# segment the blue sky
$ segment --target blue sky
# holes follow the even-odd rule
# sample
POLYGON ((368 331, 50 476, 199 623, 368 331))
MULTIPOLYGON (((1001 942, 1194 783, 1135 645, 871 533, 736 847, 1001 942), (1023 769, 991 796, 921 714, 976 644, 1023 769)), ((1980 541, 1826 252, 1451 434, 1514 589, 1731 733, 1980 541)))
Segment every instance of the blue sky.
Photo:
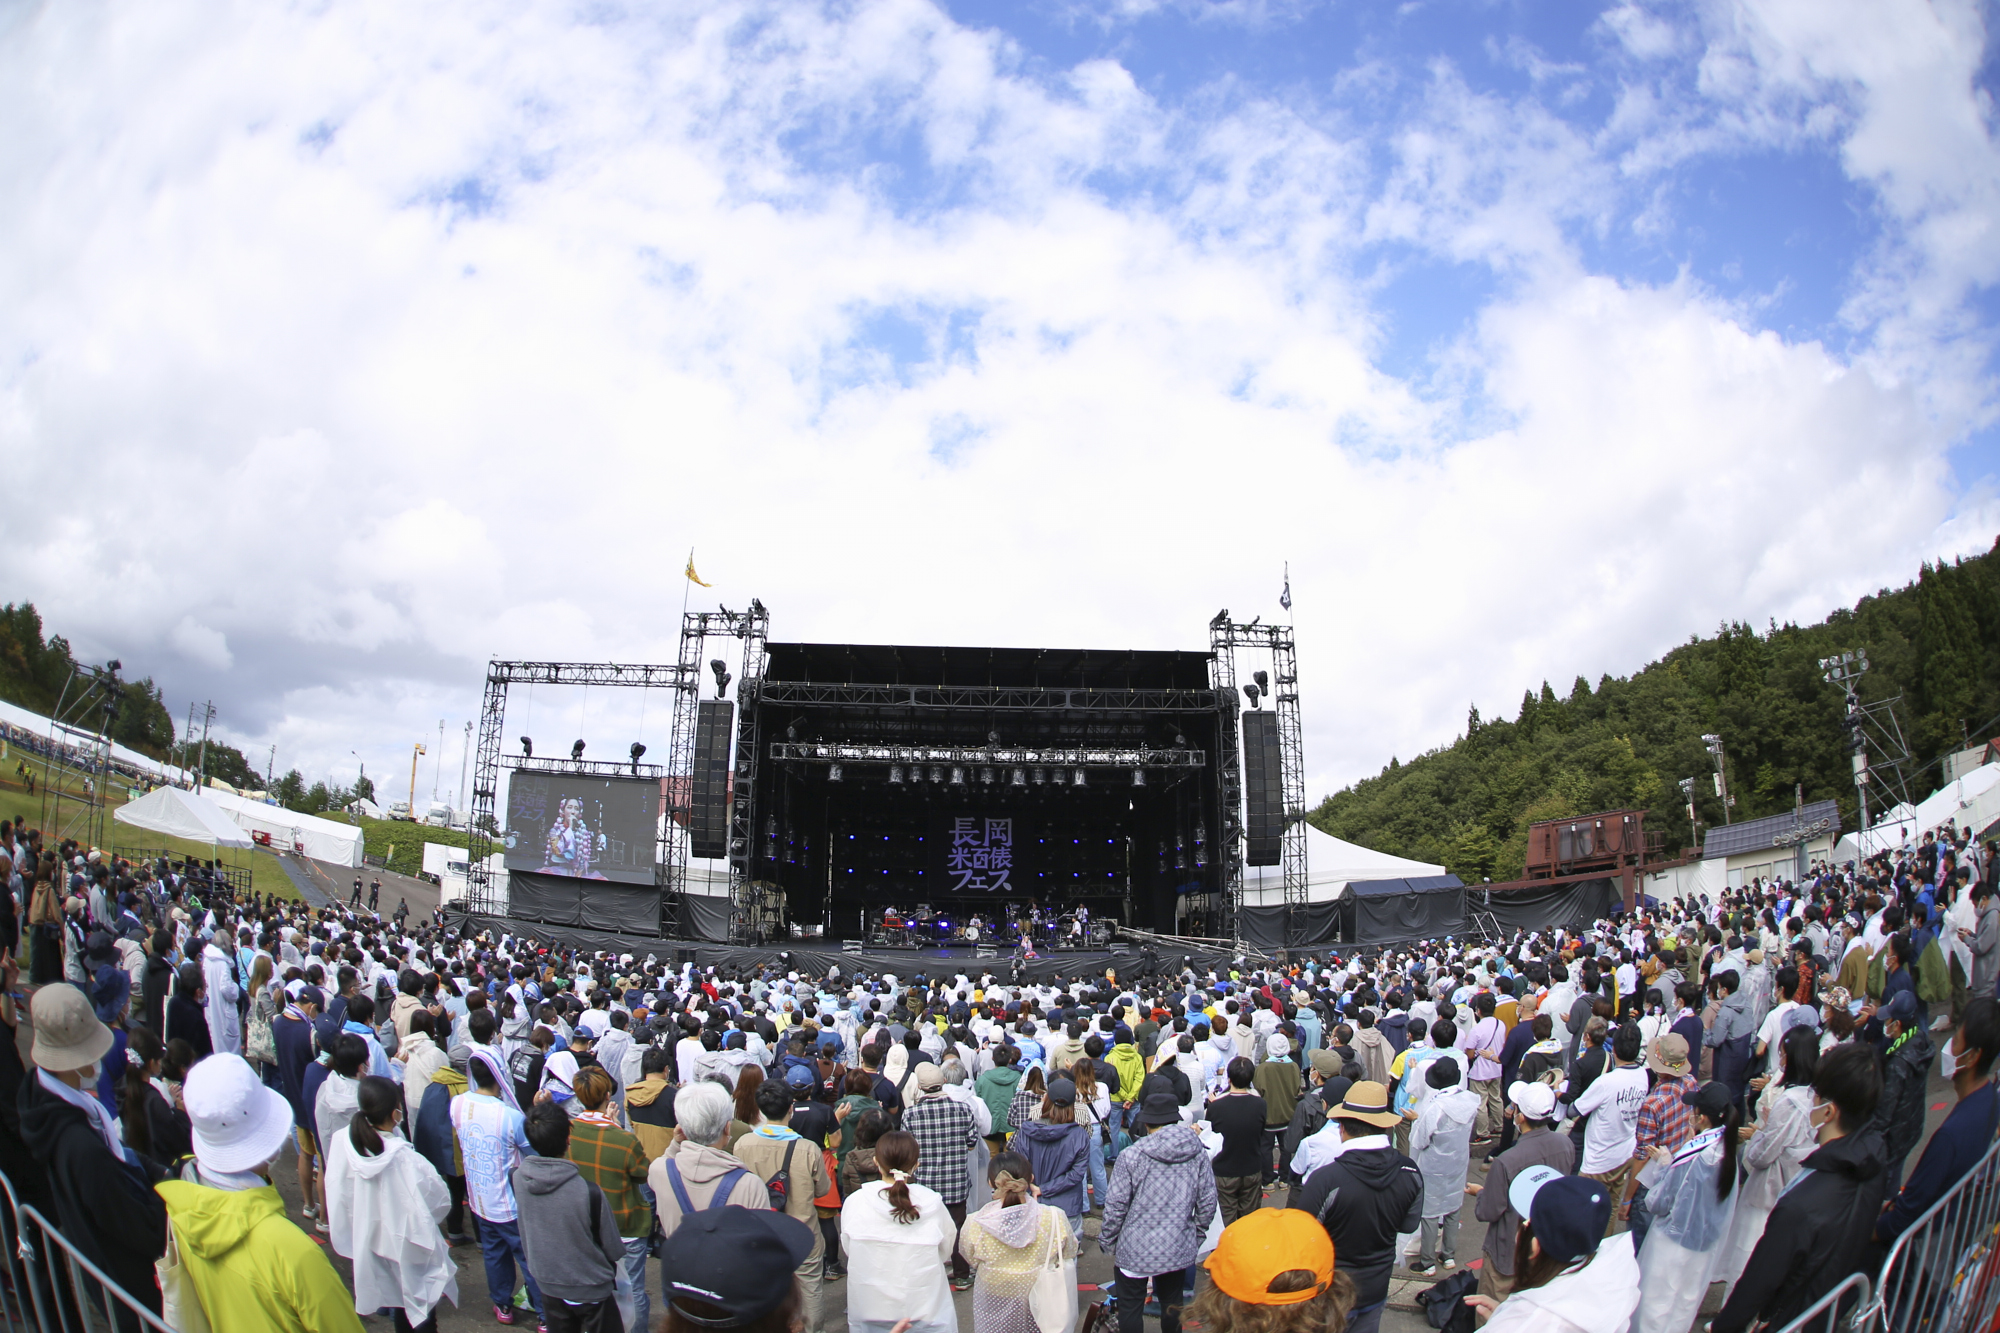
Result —
POLYGON ((1292 568, 1315 791, 1453 738, 1470 703, 1502 713, 1542 681, 1625 672, 1718 621, 1808 620, 2000 533, 2000 432, 1994 411, 2000 199, 1988 9, 1970 0, 1709 0, 1583 4, 877 0, 695 0, 672 7, 533 0, 490 14, 434 0, 359 0, 249 12, 178 0, 13 11, 0 38, 0 448, 21 485, 86 489, 116 514, 194 493, 222 522, 200 559, 164 559, 157 525, 21 513, 0 556, 7 598, 30 598, 85 651, 144 664, 170 698, 221 699, 224 734, 324 776, 471 715, 487 656, 671 660, 688 546, 723 600, 763 599, 782 639, 1193 647, 1216 607, 1274 614, 1279 569, 1292 568), (1621 497, 1616 527, 1579 519, 1593 489, 1621 497))

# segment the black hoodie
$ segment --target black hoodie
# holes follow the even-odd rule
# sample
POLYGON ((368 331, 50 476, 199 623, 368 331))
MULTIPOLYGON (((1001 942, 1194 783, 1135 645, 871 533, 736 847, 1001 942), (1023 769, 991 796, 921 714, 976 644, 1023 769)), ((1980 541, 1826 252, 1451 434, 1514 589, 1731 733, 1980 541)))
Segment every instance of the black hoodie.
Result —
POLYGON ((30 1069, 20 1084, 19 1099, 22 1138, 45 1168, 56 1209, 55 1224, 77 1249, 121 1285, 128 1295, 158 1314, 162 1307, 153 1265, 165 1250, 167 1231, 166 1206, 143 1171, 114 1154, 88 1113, 43 1087, 35 1071, 30 1069))
POLYGON ((1737 1333, 1757 1318, 1780 1328, 1863 1266, 1874 1221, 1881 1210, 1885 1194, 1884 1149, 1880 1134, 1872 1126, 1819 1147, 1802 1162, 1806 1172, 1779 1198, 1734 1290, 1711 1326, 1713 1333, 1737 1333))
POLYGON ((1347 1273, 1357 1288, 1356 1309, 1364 1310, 1386 1299, 1397 1235, 1418 1230, 1422 1212, 1423 1182, 1413 1160, 1389 1147, 1348 1150, 1330 1163, 1314 1171, 1299 1188, 1290 1193, 1288 1206, 1308 1211, 1320 1219, 1334 1242, 1337 1268, 1347 1273))

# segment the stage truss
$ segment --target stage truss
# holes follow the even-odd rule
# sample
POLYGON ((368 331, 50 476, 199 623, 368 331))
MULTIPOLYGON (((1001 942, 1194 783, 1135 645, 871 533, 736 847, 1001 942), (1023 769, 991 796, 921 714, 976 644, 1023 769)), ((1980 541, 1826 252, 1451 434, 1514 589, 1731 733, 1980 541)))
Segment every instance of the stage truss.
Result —
POLYGON ((1290 625, 1233 622, 1225 608, 1211 622, 1212 676, 1225 744, 1221 747, 1223 802, 1233 823, 1224 831, 1229 852, 1226 871, 1230 934, 1241 939, 1236 916, 1241 907, 1244 860, 1242 836, 1242 777, 1237 735, 1242 696, 1238 692, 1235 649, 1268 651, 1272 660, 1270 695, 1278 718, 1283 826, 1281 856, 1287 946, 1301 941, 1307 904, 1307 866, 1302 731, 1295 639, 1290 625))

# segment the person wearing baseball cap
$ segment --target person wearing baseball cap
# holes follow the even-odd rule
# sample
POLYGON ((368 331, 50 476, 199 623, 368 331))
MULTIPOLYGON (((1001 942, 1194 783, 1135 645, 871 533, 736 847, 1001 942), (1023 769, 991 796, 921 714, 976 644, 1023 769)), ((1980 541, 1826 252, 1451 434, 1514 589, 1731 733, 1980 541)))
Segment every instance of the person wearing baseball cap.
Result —
MULTIPOLYGON (((22 1080, 20 1090, 21 1137, 45 1174, 58 1227, 80 1252, 112 1277, 127 1294, 157 1314, 162 1307, 152 1264, 166 1249, 167 1214, 142 1160, 123 1146, 114 1119, 94 1094, 101 1061, 113 1046, 113 1037, 82 990, 65 982, 53 982, 36 991, 31 1004, 33 1076, 22 1080)), ((0 990, 11 991, 16 983, 16 967, 10 958, 0 965, 0 990)), ((46 1206, 47 1199, 27 1199, 46 1206)))
POLYGON ((1344 1333, 1355 1296, 1351 1278, 1336 1267, 1336 1248, 1324 1229, 1300 1210, 1256 1209, 1224 1228, 1217 1247, 1203 1264, 1211 1278, 1189 1310, 1189 1319, 1211 1333, 1229 1333, 1245 1324, 1266 1333, 1344 1333))
POLYGON ((1612 1193, 1604 1182, 1535 1164, 1514 1176, 1507 1189, 1510 1212, 1524 1219, 1515 1236, 1516 1274, 1504 1301, 1483 1293, 1465 1297, 1465 1303, 1487 1315, 1481 1333, 1625 1333, 1638 1302, 1640 1275, 1630 1232, 1604 1237, 1615 1209, 1612 1193))
POLYGON ((727 1206, 691 1213, 665 1240, 660 1254, 666 1309, 660 1328, 667 1333, 788 1333, 799 1323, 804 1300, 795 1274, 817 1244, 813 1229, 794 1217, 768 1209, 727 1206))
POLYGON ((1418 1231, 1422 1220, 1424 1185, 1414 1161, 1394 1149, 1388 1134, 1403 1119, 1391 1106, 1387 1087, 1365 1079, 1351 1084, 1341 1102, 1328 1108, 1329 1119, 1337 1123, 1342 1142, 1341 1154, 1318 1168, 1288 1198, 1288 1207, 1306 1211, 1321 1221, 1334 1244, 1338 1265, 1355 1282, 1357 1303, 1349 1327, 1352 1333, 1374 1333, 1382 1321, 1397 1236, 1418 1231), (1327 1201, 1338 1190, 1340 1207, 1327 1208, 1327 1201))
POLYGON ((1465 1190, 1475 1196, 1474 1219, 1486 1224, 1478 1291, 1497 1300, 1508 1294, 1516 1263, 1515 1237, 1524 1218, 1512 1208, 1509 1190, 1514 1178, 1536 1167, 1566 1174, 1574 1170, 1576 1153, 1571 1137, 1554 1131, 1558 1115, 1555 1087, 1539 1081, 1517 1081, 1508 1088, 1509 1115, 1518 1135, 1512 1147, 1491 1157, 1484 1182, 1468 1184, 1465 1190))
POLYGON ((292 1141, 294 1119, 289 1102, 267 1086, 242 1056, 220 1052, 192 1066, 183 1086, 183 1101, 191 1120, 195 1163, 182 1179, 163 1181, 156 1187, 170 1217, 175 1248, 212 1327, 219 1333, 257 1328, 306 1333, 329 1330, 357 1333, 362 1329, 351 1293, 324 1253, 286 1214, 285 1206, 269 1176, 270 1166, 292 1141))

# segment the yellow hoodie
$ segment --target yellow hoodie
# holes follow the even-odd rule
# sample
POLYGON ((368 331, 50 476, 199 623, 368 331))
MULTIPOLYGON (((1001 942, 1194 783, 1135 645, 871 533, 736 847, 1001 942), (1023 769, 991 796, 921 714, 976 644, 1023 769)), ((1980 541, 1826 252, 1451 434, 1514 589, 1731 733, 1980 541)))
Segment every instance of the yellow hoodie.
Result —
POLYGON ((351 1294, 325 1255, 288 1216, 274 1186, 231 1192, 185 1181, 168 1180, 155 1187, 166 1204, 175 1245, 215 1333, 256 1333, 280 1329, 287 1333, 364 1333, 351 1294))

